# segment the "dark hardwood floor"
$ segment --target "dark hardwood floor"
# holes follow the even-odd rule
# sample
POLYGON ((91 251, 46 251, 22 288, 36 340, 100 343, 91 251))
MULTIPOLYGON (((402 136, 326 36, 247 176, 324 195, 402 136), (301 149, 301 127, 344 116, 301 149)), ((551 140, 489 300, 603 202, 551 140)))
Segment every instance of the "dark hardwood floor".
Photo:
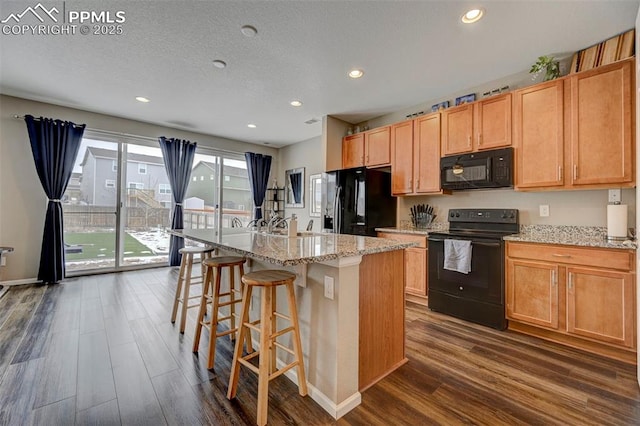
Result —
MULTIPOLYGON (((255 375, 243 369, 236 400, 225 399, 232 349, 229 339, 219 339, 214 371, 206 370, 205 346, 209 340, 205 330, 201 344, 201 358, 190 352, 196 311, 191 310, 185 336, 169 320, 177 271, 169 268, 70 279, 59 285, 43 286, 32 285, 13 288, 0 300, 0 425, 144 424, 209 425, 251 425, 255 420, 257 386, 255 375)), ((640 424, 640 396, 635 367, 519 334, 496 331, 430 312, 425 308, 409 303, 406 313, 407 353, 410 362, 362 394, 363 404, 336 422, 311 399, 299 397, 296 386, 283 376, 271 382, 269 392, 269 425, 393 425, 456 424, 625 425, 640 424)))

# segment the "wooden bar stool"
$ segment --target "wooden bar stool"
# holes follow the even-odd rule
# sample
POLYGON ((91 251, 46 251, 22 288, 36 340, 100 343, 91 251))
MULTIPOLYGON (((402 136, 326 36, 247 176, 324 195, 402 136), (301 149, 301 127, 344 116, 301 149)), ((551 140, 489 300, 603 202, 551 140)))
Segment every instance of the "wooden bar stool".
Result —
MULTIPOLYGON (((230 334, 232 340, 236 340, 238 328, 236 324, 236 316, 235 305, 242 302, 242 292, 240 287, 236 288, 235 277, 235 268, 238 267, 240 279, 244 276, 244 268, 245 258, 236 256, 219 256, 205 259, 203 263, 206 268, 206 273, 195 332, 193 347, 193 352, 198 353, 200 337, 203 326, 209 329, 208 370, 214 367, 216 343, 217 338, 230 334), (222 268, 229 268, 229 290, 223 293, 221 289, 222 268), (217 332, 218 323, 229 319, 230 325, 228 331, 217 332), (229 315, 219 318, 219 308, 229 305, 229 315), (209 303, 213 307, 209 322, 204 319, 209 303), (215 270, 215 281, 212 285, 215 270), (221 298, 228 298, 222 302, 221 298)), ((245 335, 248 352, 253 352, 250 333, 245 335)))
POLYGON ((245 366, 258 375, 257 420, 257 424, 261 426, 267 424, 268 398, 268 382, 296 366, 299 391, 300 396, 307 396, 307 389, 298 320, 295 296, 293 285, 296 275, 290 272, 279 270, 264 270, 250 273, 243 276, 242 281, 244 285, 242 310, 240 320, 241 325, 234 352, 227 396, 230 399, 235 398, 239 376, 240 364, 245 366), (245 333, 250 329, 260 332, 260 345, 258 351, 242 356, 242 343, 245 333), (262 288, 260 320, 249 322, 249 304, 254 286, 262 288), (290 316, 288 317, 276 311, 276 290, 281 284, 286 286, 290 316), (281 369, 276 370, 276 346, 294 356, 294 361, 281 369), (293 331, 293 350, 277 342, 276 338, 293 331), (290 321, 290 326, 278 331, 276 327, 276 317, 290 321), (259 355, 258 367, 248 361, 253 358, 259 355))
POLYGON ((192 278, 192 271, 194 260, 194 254, 200 254, 201 262, 205 259, 210 258, 215 248, 208 246, 202 247, 184 247, 178 251, 182 254, 178 280, 174 301, 171 319, 171 323, 175 323, 179 303, 182 303, 180 327, 180 333, 184 333, 187 313, 187 309, 199 306, 199 303, 189 305, 189 300, 192 299, 200 298, 200 295, 194 296, 189 295, 191 285, 196 284, 202 284, 204 281, 204 268, 202 268, 200 278, 192 278))

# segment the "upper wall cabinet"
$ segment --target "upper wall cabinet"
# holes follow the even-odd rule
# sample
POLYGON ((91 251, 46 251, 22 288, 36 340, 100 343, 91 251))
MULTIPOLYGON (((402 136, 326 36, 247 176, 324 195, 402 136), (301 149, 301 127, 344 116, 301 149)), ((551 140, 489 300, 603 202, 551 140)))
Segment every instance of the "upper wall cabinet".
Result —
POLYGON ((436 193, 441 193, 440 182, 440 113, 434 113, 409 121, 400 122, 391 126, 392 166, 392 195, 402 195, 436 193))
POLYGON ((634 152, 633 148, 632 103, 632 61, 625 61, 602 67, 578 74, 568 79, 570 98, 570 120, 571 170, 572 184, 576 186, 600 184, 632 184, 634 179, 633 170, 634 152))
POLYGON ((371 167, 387 166, 391 163, 390 126, 385 126, 365 132, 347 136, 343 138, 342 155, 344 169, 349 168, 366 166, 371 167))
POLYGON ((564 161, 564 108, 564 80, 554 80, 514 92, 513 135, 516 154, 516 187, 521 189, 543 187, 556 187, 564 185, 563 175, 564 161))
POLYGON ((516 189, 577 189, 619 187, 632 187, 635 183, 634 168, 633 101, 632 97, 633 77, 631 59, 576 74, 557 80, 533 86, 514 92, 514 143, 516 151, 516 189))
POLYGON ((342 147, 342 169, 364 166, 364 133, 358 133, 356 134, 347 136, 343 138, 342 147))
POLYGON ((459 106, 446 110, 442 114, 442 138, 441 143, 443 156, 476 151, 486 149, 492 149, 511 145, 511 93, 492 97, 474 103, 459 106))

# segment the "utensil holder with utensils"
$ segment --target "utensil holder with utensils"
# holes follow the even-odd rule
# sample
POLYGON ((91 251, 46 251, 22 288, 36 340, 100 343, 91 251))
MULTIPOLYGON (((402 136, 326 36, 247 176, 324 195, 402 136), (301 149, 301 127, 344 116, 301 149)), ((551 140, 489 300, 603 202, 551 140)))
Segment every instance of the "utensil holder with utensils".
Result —
POLYGON ((434 209, 433 206, 429 206, 428 204, 421 204, 419 205, 415 205, 410 208, 412 225, 416 228, 428 228, 436 218, 436 215, 433 214, 434 209))

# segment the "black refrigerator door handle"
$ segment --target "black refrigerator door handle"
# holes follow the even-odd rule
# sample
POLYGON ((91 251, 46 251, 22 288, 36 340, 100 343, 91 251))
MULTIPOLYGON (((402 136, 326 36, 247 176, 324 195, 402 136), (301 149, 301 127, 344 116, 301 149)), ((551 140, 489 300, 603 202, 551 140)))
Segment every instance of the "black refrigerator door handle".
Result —
POLYGON ((337 186, 335 195, 334 200, 334 209, 333 232, 336 233, 340 233, 340 223, 341 219, 340 204, 340 198, 339 200, 341 189, 343 189, 339 186, 337 186))

